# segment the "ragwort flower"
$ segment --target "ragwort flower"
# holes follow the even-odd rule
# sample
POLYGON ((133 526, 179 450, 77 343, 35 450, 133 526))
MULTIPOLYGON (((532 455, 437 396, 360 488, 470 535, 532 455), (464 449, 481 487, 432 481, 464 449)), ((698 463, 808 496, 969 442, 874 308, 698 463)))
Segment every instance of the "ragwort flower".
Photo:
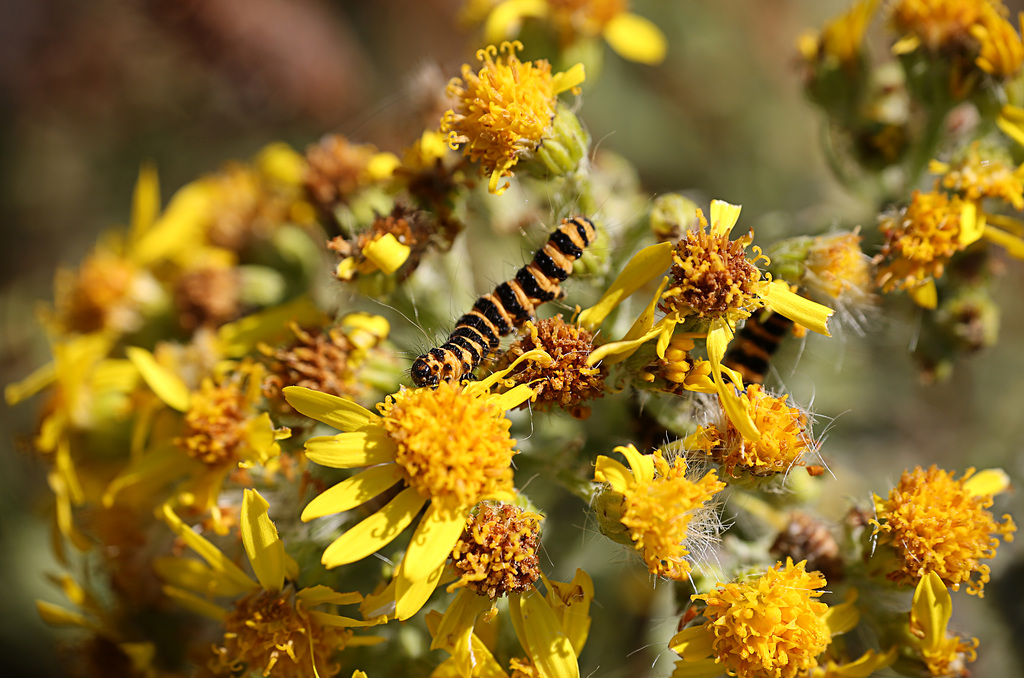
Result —
POLYGON ((155 565, 166 582, 165 593, 189 609, 223 624, 224 634, 220 644, 215 644, 208 666, 217 675, 234 675, 243 670, 287 678, 303 678, 310 675, 335 676, 341 669, 333 660, 335 653, 349 646, 372 644, 383 639, 370 637, 353 638, 352 628, 374 626, 383 619, 363 621, 312 608, 324 605, 345 605, 358 603, 363 599, 359 593, 341 593, 322 585, 296 590, 293 583, 298 575, 298 565, 285 551, 284 545, 268 513, 269 504, 254 490, 244 490, 240 536, 256 579, 248 575, 214 545, 182 521, 168 505, 163 506, 162 516, 175 533, 206 562, 170 557, 159 559, 155 565), (210 597, 226 597, 234 599, 226 608, 211 601, 210 597))
POLYGON ((632 545, 642 557, 652 575, 683 581, 690 574, 691 566, 687 559, 693 539, 708 539, 707 532, 715 525, 709 505, 725 486, 712 469, 700 477, 687 478, 688 466, 682 455, 669 462, 660 449, 649 455, 641 455, 633 445, 614 448, 629 461, 629 469, 618 461, 602 455, 597 458, 594 480, 610 485, 596 500, 602 526, 618 523, 610 529, 627 531, 632 545))
POLYGON ((886 576, 899 585, 914 584, 931 571, 937 574, 946 585, 956 590, 966 581, 968 593, 983 596, 984 585, 989 581, 990 568, 979 561, 995 557, 1000 535, 1006 541, 1012 541, 1016 527, 1011 517, 1004 514, 1004 522, 998 524, 987 509, 993 505, 993 495, 1008 489, 1009 481, 1004 471, 992 469, 976 474, 972 467, 957 481, 953 474, 933 465, 926 470, 920 467, 904 472, 898 485, 891 491, 888 500, 874 495, 876 517, 871 520, 881 545, 891 545, 895 552, 894 568, 886 576))
POLYGON ((803 563, 794 564, 788 558, 786 564, 778 563, 758 578, 749 581, 720 584, 713 592, 691 596, 695 600, 705 601, 705 623, 682 630, 670 642, 668 647, 681 656, 672 677, 711 676, 724 672, 742 678, 795 678, 818 666, 818 658, 828 647, 833 636, 851 629, 858 620, 851 603, 829 607, 818 600, 826 583, 819 571, 806 572, 803 563))
POLYGON ((676 245, 662 243, 645 248, 635 255, 599 301, 580 315, 583 327, 594 328, 624 299, 671 266, 670 276, 665 278, 651 302, 622 340, 597 347, 587 362, 594 364, 601 360, 622 361, 650 339, 657 339, 657 355, 663 359, 676 326, 685 321, 693 321, 707 327, 706 345, 715 383, 727 414, 748 439, 757 440, 758 432, 733 391, 733 385, 742 386, 738 375, 730 374, 731 383, 726 381, 722 360, 737 323, 759 309, 766 308, 779 313, 812 330, 830 337, 827 321, 834 311, 793 293, 785 283, 772 280, 755 265, 762 256, 756 246, 754 260, 747 259, 745 250, 752 240, 752 233, 734 241, 728 239, 739 217, 740 207, 716 200, 711 203, 711 227, 698 209, 700 228, 688 231, 676 245), (654 321, 655 307, 666 313, 658 322, 654 321))
POLYGON ((578 657, 587 641, 591 621, 589 611, 594 595, 593 581, 585 571, 579 568, 571 582, 550 581, 542 575, 547 595, 532 587, 524 593, 514 593, 509 596, 509 612, 515 633, 526 656, 511 659, 508 673, 504 671, 489 647, 475 631, 479 625, 494 615, 486 598, 462 591, 442 617, 435 611, 427 615, 427 624, 434 638, 432 649, 442 649, 453 655, 438 666, 431 675, 437 678, 458 678, 469 675, 490 676, 494 678, 522 678, 533 676, 540 678, 579 677, 578 657))
MULTIPOLYGON (((315 437, 306 442, 306 456, 316 463, 335 468, 369 467, 312 499, 301 515, 304 521, 350 510, 398 485, 404 488, 383 507, 339 537, 325 550, 321 561, 329 568, 361 560, 392 542, 428 503, 427 510, 416 529, 396 575, 397 617, 407 619, 424 603, 423 590, 432 591, 472 509, 483 499, 510 500, 514 498, 512 458, 516 441, 509 436, 510 422, 503 413, 533 396, 533 389, 523 384, 499 395, 489 392, 492 385, 507 374, 507 369, 480 381, 463 385, 444 382, 437 388, 403 389, 387 397, 374 414, 349 400, 299 387, 289 387, 283 390, 288 403, 302 414, 344 431, 338 435, 315 437)), ((537 359, 546 356, 536 351, 521 359, 537 359)))
POLYGON ((498 185, 501 178, 514 175, 512 168, 521 161, 538 156, 546 168, 559 175, 571 172, 583 158, 588 139, 574 115, 558 102, 558 94, 577 87, 584 79, 583 65, 578 64, 565 72, 552 75, 548 61, 521 62, 515 54, 523 45, 517 41, 502 43, 500 49, 492 45, 476 53, 483 66, 476 74, 468 64, 463 65, 461 78, 453 78, 448 85, 448 93, 456 102, 455 107, 446 112, 441 122, 441 132, 447 134, 450 146, 455 149, 462 145, 464 155, 481 163, 484 172, 489 176, 488 191, 500 195, 510 184, 498 185), (500 51, 505 57, 495 60, 500 51))

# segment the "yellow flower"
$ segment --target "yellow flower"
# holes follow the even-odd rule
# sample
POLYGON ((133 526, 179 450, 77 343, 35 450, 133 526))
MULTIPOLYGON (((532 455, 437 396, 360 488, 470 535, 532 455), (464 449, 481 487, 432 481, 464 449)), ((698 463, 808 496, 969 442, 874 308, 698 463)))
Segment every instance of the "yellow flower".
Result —
MULTIPOLYGON (((437 388, 402 389, 378 405, 379 416, 349 400, 298 387, 288 387, 283 391, 289 404, 302 414, 344 431, 338 435, 312 438, 306 442, 306 456, 317 464, 337 468, 370 467, 313 498, 301 515, 304 521, 350 510, 397 485, 404 488, 382 508, 341 535, 325 551, 321 561, 330 568, 361 560, 392 542, 429 502, 396 574, 397 617, 406 620, 424 603, 423 590, 432 591, 472 509, 483 499, 510 500, 514 498, 512 459, 515 442, 509 435, 510 422, 503 413, 533 396, 533 390, 524 384, 500 395, 489 392, 490 387, 507 374, 507 370, 466 385, 443 383, 437 388)), ((520 359, 537 359, 544 356, 536 351, 520 359)))
POLYGON ((653 65, 663 62, 667 51, 667 41, 661 30, 650 20, 627 11, 629 0, 499 0, 488 7, 471 7, 478 2, 468 0, 466 18, 481 20, 486 15, 484 31, 485 41, 493 43, 517 37, 524 19, 533 18, 550 22, 558 33, 563 46, 571 45, 579 40, 591 40, 598 36, 603 37, 616 53, 624 58, 636 62, 653 65))
POLYGON ((709 504, 725 486, 713 469, 697 479, 687 478, 688 467, 684 458, 678 455, 670 464, 659 449, 651 455, 641 455, 633 445, 614 448, 628 459, 630 469, 614 459, 601 455, 597 458, 594 481, 608 483, 609 487, 597 501, 603 521, 618 522, 628 531, 634 548, 641 554, 651 574, 685 581, 692 567, 685 557, 689 554, 688 541, 705 536, 715 523, 709 504))
POLYGON ((488 190, 500 195, 510 184, 498 185, 499 178, 513 175, 512 168, 521 160, 533 157, 544 143, 554 144, 551 127, 555 121, 559 94, 577 87, 584 79, 583 67, 580 63, 565 72, 552 75, 550 64, 544 60, 523 63, 517 58, 516 51, 523 48, 520 42, 503 42, 500 49, 492 45, 476 53, 484 67, 476 74, 468 64, 463 65, 461 78, 452 78, 446 90, 456 102, 455 108, 446 112, 441 122, 441 132, 447 134, 450 146, 454 149, 463 144, 463 154, 480 163, 489 177, 488 190), (494 60, 499 51, 505 56, 494 60))
POLYGON ((952 600, 946 585, 936 572, 929 572, 917 582, 910 615, 911 643, 926 665, 931 675, 945 677, 970 676, 965 664, 975 661, 978 640, 963 641, 958 636, 949 636, 948 627, 952 614, 952 600))
POLYGON ((475 632, 479 626, 493 616, 488 599, 462 590, 442 616, 435 612, 427 614, 427 624, 434 638, 431 648, 444 650, 452 655, 430 674, 436 678, 459 678, 469 675, 500 677, 574 678, 579 676, 578 657, 586 642, 590 626, 589 608, 594 596, 593 580, 579 568, 571 582, 556 582, 543 578, 547 593, 543 596, 536 588, 509 596, 509 612, 514 630, 526 657, 512 659, 508 674, 501 667, 491 650, 475 632))
POLYGON ((1024 210, 1024 167, 1011 167, 1008 158, 994 150, 986 149, 984 153, 976 141, 967 150, 962 157, 951 163, 931 161, 929 168, 932 173, 942 175, 939 181, 942 188, 957 194, 965 200, 977 202, 986 197, 996 198, 1005 201, 1019 211, 1024 210))
POLYGON ((166 556, 156 561, 157 571, 167 583, 163 589, 166 594, 193 611, 222 623, 224 631, 221 644, 215 644, 208 666, 216 673, 232 673, 244 670, 286 678, 304 678, 312 672, 322 676, 336 676, 341 667, 332 661, 336 652, 348 646, 378 642, 379 638, 353 638, 352 628, 377 625, 382 619, 362 621, 313 608, 323 605, 345 605, 358 603, 363 599, 359 593, 340 593, 321 585, 296 590, 293 583, 298 575, 298 565, 286 552, 276 528, 268 515, 269 505, 256 490, 245 490, 240 525, 241 539, 256 579, 249 576, 213 544, 183 522, 167 504, 161 514, 175 534, 203 558, 204 562, 166 556), (230 597, 234 601, 226 608, 211 602, 210 597, 230 597))
POLYGON ((752 234, 731 242, 729 236, 739 217, 740 207, 716 200, 711 203, 711 227, 699 209, 700 228, 688 231, 674 248, 671 243, 661 243, 646 248, 635 255, 597 303, 580 315, 580 323, 588 329, 596 328, 620 302, 671 267, 670 276, 664 279, 655 296, 622 340, 600 346, 591 355, 587 363, 594 364, 601 360, 622 361, 651 339, 657 339, 656 352, 662 359, 676 326, 689 319, 707 326, 706 347, 715 383, 727 415, 749 440, 756 440, 759 433, 732 389, 734 384, 742 388, 740 377, 731 371, 725 372, 721 362, 738 322, 762 307, 777 312, 805 327, 828 336, 827 321, 834 311, 793 293, 785 283, 772 280, 754 265, 762 256, 756 247, 754 261, 746 257, 745 249, 752 239, 752 234), (654 322, 655 308, 660 308, 665 314, 658 322, 654 322))
POLYGON ((890 9, 893 26, 902 36, 892 49, 897 54, 908 54, 922 48, 930 56, 941 60, 951 68, 951 93, 956 99, 967 95, 974 86, 981 72, 1002 80, 1012 79, 1019 71, 1024 60, 1024 46, 1018 33, 1005 18, 1006 9, 999 0, 898 0, 890 9), (963 64, 972 63, 977 72, 963 64))
POLYGON ((747 440, 740 429, 728 418, 721 429, 713 424, 706 427, 701 427, 683 443, 689 449, 702 449, 731 476, 737 476, 737 470, 756 476, 762 477, 788 473, 794 466, 807 465, 802 458, 818 449, 809 429, 809 414, 797 407, 787 405, 788 395, 776 396, 766 393, 760 384, 749 384, 740 397, 744 409, 749 413, 760 435, 757 440, 747 440))
POLYGON ((674 333, 666 348, 664 358, 658 359, 642 368, 640 379, 651 384, 656 389, 680 395, 685 391, 708 393, 716 393, 718 388, 711 377, 712 369, 711 363, 707 360, 691 358, 690 352, 695 346, 693 338, 685 333, 674 333))
POLYGON ((803 562, 795 564, 788 558, 786 564, 778 563, 763 575, 751 581, 721 584, 711 593, 691 596, 695 600, 705 601, 705 623, 682 630, 670 641, 669 647, 681 657, 673 674, 675 678, 690 676, 712 676, 724 672, 744 678, 795 678, 818 666, 817 657, 828 648, 832 636, 850 630, 858 621, 851 602, 830 608, 818 600, 826 583, 819 571, 806 572, 803 562))
POLYGON ((149 448, 138 455, 108 486, 104 499, 106 506, 113 505, 119 493, 131 486, 160 487, 188 475, 188 480, 175 491, 180 502, 205 510, 213 509, 225 481, 232 472, 257 464, 266 465, 280 454, 278 440, 290 436, 290 430, 275 428, 268 413, 259 411, 263 368, 248 361, 238 365, 228 362, 218 366, 216 375, 204 377, 196 388, 191 388, 174 372, 158 362, 152 353, 137 347, 128 347, 128 356, 154 394, 170 409, 181 413, 181 418, 150 434, 149 448))
POLYGON ((861 237, 857 229, 853 231, 843 231, 813 238, 809 250, 802 282, 809 290, 839 302, 861 302, 868 297, 871 284, 871 258, 866 255, 861 248, 861 237))
POLYGON ((993 495, 1003 491, 1010 485, 1006 473, 994 469, 975 474, 972 467, 957 481, 952 473, 933 466, 925 471, 920 467, 904 472, 899 483, 891 492, 888 499, 874 496, 876 518, 871 520, 880 544, 891 545, 895 552, 895 565, 886 577, 901 585, 917 582, 929 572, 937 574, 946 585, 956 590, 966 581, 968 594, 983 595, 984 584, 989 581, 990 568, 979 561, 995 557, 1000 535, 1006 541, 1012 541, 1016 526, 1008 515, 1003 516, 1005 522, 997 523, 987 509, 993 505, 993 495))

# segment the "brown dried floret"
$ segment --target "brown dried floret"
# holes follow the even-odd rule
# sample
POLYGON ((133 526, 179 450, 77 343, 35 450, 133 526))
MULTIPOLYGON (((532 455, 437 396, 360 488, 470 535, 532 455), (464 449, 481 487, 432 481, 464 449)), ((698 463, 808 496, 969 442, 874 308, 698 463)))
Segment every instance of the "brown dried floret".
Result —
POLYGON ((216 327, 237 318, 240 312, 241 294, 240 278, 237 269, 212 266, 185 271, 176 282, 174 290, 174 300, 180 326, 190 333, 200 327, 216 327))
POLYGON ((495 505, 483 502, 476 514, 470 516, 462 535, 451 552, 452 566, 461 579, 460 584, 492 600, 510 593, 526 592, 540 576, 538 555, 540 515, 509 504, 495 505))

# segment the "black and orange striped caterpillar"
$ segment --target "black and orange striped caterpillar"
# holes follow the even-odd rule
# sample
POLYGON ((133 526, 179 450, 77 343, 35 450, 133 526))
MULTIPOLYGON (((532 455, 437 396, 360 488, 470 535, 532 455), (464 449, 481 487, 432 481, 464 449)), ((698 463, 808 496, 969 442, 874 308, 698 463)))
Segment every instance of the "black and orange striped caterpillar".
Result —
POLYGON ((596 237, 596 229, 591 221, 580 215, 562 221, 546 242, 535 254, 531 262, 518 270, 514 278, 498 285, 493 291, 478 298, 471 311, 459 318, 454 329, 445 343, 418 357, 412 364, 411 379, 419 387, 435 387, 442 381, 458 380, 471 373, 488 353, 498 349, 501 338, 535 317, 536 307, 541 303, 565 297, 560 285, 572 272, 573 264, 596 237))
POLYGON ((737 371, 742 377, 744 384, 763 384, 769 371, 771 359, 778 349, 782 341, 795 324, 792 320, 778 313, 771 311, 765 311, 751 315, 738 333, 736 338, 730 345, 722 361, 723 365, 737 371))

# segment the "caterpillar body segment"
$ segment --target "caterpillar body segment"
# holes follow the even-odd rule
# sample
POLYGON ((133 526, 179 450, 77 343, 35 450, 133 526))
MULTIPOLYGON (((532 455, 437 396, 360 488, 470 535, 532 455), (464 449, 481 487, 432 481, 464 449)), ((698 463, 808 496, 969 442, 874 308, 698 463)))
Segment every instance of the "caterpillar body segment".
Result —
POLYGON ((596 228, 590 220, 579 216, 563 220, 527 265, 519 269, 513 278, 496 286, 493 291, 478 298, 469 312, 459 318, 454 329, 445 343, 418 357, 412 365, 411 376, 417 387, 436 387, 440 382, 458 380, 472 372, 489 353, 498 349, 502 337, 535 318, 537 306, 545 302, 564 298, 565 294, 560 284, 572 273, 573 264, 596 238, 596 228))

